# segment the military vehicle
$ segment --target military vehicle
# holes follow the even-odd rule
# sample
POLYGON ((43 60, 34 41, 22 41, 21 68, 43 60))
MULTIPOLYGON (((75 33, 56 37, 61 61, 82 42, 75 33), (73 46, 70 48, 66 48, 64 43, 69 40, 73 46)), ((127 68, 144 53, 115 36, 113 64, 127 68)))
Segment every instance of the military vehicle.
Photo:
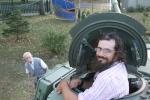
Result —
MULTIPOLYGON (((96 13, 84 19, 80 22, 74 27, 70 30, 70 33, 72 37, 72 43, 70 47, 69 54, 69 62, 62 64, 58 64, 43 77, 39 79, 35 95, 34 100, 63 100, 63 96, 61 94, 57 94, 56 89, 57 84, 63 79, 69 79, 74 75, 78 73, 78 75, 86 70, 87 66, 91 64, 92 59, 94 59, 95 55, 95 51, 94 49, 96 41, 101 35, 101 33, 108 31, 116 31, 117 33, 123 41, 124 45, 124 48, 126 52, 127 60, 127 68, 129 76, 129 90, 130 94, 122 98, 119 99, 122 100, 150 100, 150 73, 148 73, 144 71, 139 70, 140 67, 145 65, 147 61, 147 50, 146 45, 144 41, 144 34, 146 30, 144 26, 134 19, 128 16, 121 13, 112 12, 110 13, 96 13)), ((77 88, 73 90, 76 94, 80 93, 80 89, 77 88)))

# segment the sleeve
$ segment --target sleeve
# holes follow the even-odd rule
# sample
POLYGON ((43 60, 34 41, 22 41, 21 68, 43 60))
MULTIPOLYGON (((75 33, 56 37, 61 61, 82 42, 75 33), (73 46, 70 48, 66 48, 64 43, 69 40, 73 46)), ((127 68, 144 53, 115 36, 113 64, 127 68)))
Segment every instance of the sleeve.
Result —
POLYGON ((93 87, 89 87, 91 88, 85 90, 84 92, 80 93, 79 92, 78 99, 79 100, 111 100, 109 99, 113 97, 111 95, 113 94, 112 89, 112 87, 111 82, 109 77, 106 77, 102 75, 103 76, 98 75, 98 76, 94 82, 92 86, 93 87))
POLYGON ((41 60, 41 67, 44 69, 48 69, 48 67, 46 63, 41 59, 40 62, 41 60))
POLYGON ((27 65, 25 63, 25 73, 28 74, 29 74, 29 70, 27 69, 27 65))
POLYGON ((29 74, 29 72, 27 68, 25 70, 26 74, 29 74))

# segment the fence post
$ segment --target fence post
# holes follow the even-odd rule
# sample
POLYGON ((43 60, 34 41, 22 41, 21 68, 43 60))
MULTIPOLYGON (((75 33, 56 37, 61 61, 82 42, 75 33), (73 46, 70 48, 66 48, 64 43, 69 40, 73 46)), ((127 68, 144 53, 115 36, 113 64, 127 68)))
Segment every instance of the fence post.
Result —
POLYGON ((45 15, 45 11, 44 4, 44 0, 40 0, 39 3, 39 11, 40 15, 45 15))
POLYGON ((118 1, 116 0, 111 0, 112 7, 111 5, 112 9, 111 7, 112 12, 122 13, 121 12, 121 11, 118 5, 118 1))

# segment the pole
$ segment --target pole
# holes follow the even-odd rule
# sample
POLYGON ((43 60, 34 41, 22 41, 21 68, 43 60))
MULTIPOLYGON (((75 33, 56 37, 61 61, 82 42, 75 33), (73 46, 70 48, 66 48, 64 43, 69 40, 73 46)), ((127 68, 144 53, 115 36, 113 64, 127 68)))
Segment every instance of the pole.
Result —
POLYGON ((40 0, 39 3, 39 11, 40 15, 45 15, 45 11, 44 6, 45 8, 44 4, 44 0, 40 0))
POLYGON ((78 1, 78 13, 79 17, 78 15, 79 19, 80 21, 81 19, 81 4, 80 6, 81 1, 79 0, 78 1))
POLYGON ((11 4, 12 12, 14 9, 14 5, 13 0, 11 0, 11 4))
POLYGON ((51 14, 54 14, 54 8, 52 0, 50 0, 50 8, 51 14))
POLYGON ((76 24, 78 21, 78 19, 79 21, 81 16, 80 15, 80 0, 74 0, 76 1, 75 6, 75 10, 76 22, 75 20, 76 24))
POLYGON ((91 0, 92 4, 92 14, 93 12, 93 0, 91 0))
POLYGON ((121 13, 121 11, 118 5, 118 1, 116 0, 111 0, 111 11, 114 12, 121 13))

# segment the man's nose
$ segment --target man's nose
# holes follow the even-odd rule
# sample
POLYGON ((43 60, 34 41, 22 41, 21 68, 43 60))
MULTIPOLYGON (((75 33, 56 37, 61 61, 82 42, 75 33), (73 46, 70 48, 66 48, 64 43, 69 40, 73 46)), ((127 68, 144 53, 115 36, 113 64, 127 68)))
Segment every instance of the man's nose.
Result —
POLYGON ((98 50, 100 51, 96 51, 96 55, 99 56, 103 56, 104 54, 102 50, 98 50))

